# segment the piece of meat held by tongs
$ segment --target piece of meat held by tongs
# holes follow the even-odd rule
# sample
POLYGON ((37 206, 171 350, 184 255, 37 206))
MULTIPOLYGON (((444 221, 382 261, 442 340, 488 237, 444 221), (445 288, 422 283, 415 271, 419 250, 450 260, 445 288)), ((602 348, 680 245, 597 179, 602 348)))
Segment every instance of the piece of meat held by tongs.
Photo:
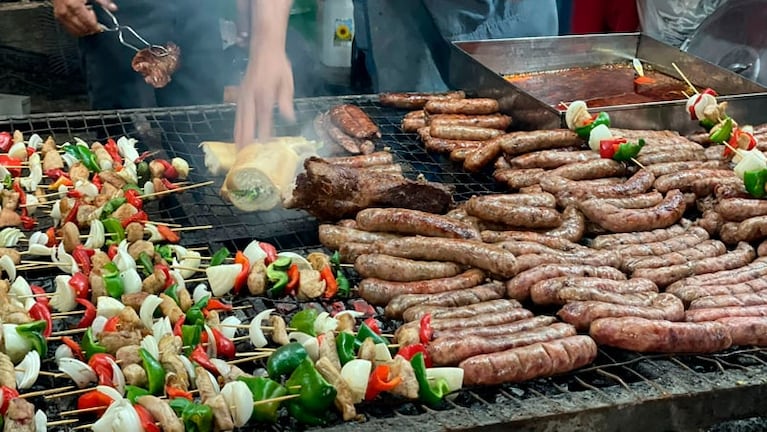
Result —
POLYGON ((171 80, 171 76, 179 67, 180 48, 172 42, 167 42, 165 46, 150 43, 129 26, 121 25, 115 15, 104 7, 103 9, 112 22, 110 26, 99 24, 103 32, 116 32, 120 43, 136 52, 131 64, 133 69, 144 77, 145 82, 155 88, 165 87, 171 80), (139 48, 126 40, 126 34, 131 36, 140 43, 143 48, 139 48))

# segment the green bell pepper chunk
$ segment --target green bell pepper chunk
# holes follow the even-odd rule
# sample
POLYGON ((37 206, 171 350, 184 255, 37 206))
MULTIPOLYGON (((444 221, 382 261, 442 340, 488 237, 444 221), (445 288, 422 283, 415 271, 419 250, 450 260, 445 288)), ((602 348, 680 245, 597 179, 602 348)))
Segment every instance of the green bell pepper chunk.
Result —
POLYGON ((699 125, 705 129, 708 133, 715 125, 715 123, 713 120, 709 119, 704 119, 699 122, 699 125))
POLYGON ((122 197, 117 197, 119 198, 114 198, 107 202, 104 206, 101 213, 103 218, 104 219, 108 217, 121 206, 127 202, 126 198, 122 197))
POLYGON ((185 406, 181 414, 181 419, 184 425, 186 432, 209 432, 213 430, 213 415, 212 408, 209 406, 190 402, 189 404, 185 406))
POLYGON ((281 257, 272 263, 267 267, 266 274, 268 279, 273 285, 268 289, 267 294, 269 297, 274 298, 282 297, 289 281, 289 277, 287 271, 291 264, 291 259, 286 257, 281 257))
POLYGON ((107 242, 106 240, 107 245, 118 244, 125 238, 125 231, 120 221, 112 217, 108 217, 102 221, 106 233, 111 233, 112 235, 108 237, 107 242))
POLYGON ((169 404, 178 417, 181 417, 183 410, 189 405, 193 403, 189 400, 184 398, 175 398, 171 400, 170 399, 169 404))
POLYGON ((165 244, 163 245, 155 245, 155 252, 163 259, 168 262, 171 262, 173 258, 173 252, 171 248, 170 249, 170 245, 165 244))
POLYGON ((343 365, 356 358, 356 341, 355 336, 349 333, 345 332, 340 332, 336 337, 336 345, 337 351, 341 364, 343 365))
POLYGON ((184 322, 195 326, 199 324, 204 325, 205 321, 205 317, 204 315, 199 307, 193 306, 186 312, 186 317, 184 322))
POLYGON ((147 375, 148 387, 149 392, 154 395, 160 395, 164 390, 166 373, 161 363, 151 354, 144 348, 139 348, 139 355, 141 359, 147 375))
POLYGON ((202 325, 182 325, 182 343, 185 348, 187 355, 191 352, 192 348, 197 346, 199 344, 202 332, 202 325))
POLYGON ((180 306, 180 301, 177 294, 178 285, 174 283, 170 286, 164 291, 164 294, 171 298, 176 304, 180 306))
POLYGON ((0 416, 0 430, 3 430, 4 425, 4 421, 2 416, 0 416))
POLYGON ((364 323, 362 323, 355 338, 355 344, 356 348, 361 347, 364 341, 368 338, 372 338, 374 343, 377 344, 382 343, 387 345, 390 343, 386 339, 376 333, 369 327, 364 323))
POLYGON ((310 358, 305 358, 293 372, 290 377, 286 382, 286 386, 289 394, 299 394, 299 397, 290 400, 289 405, 298 405, 304 411, 319 416, 323 415, 333 403, 337 394, 337 390, 325 380, 322 376, 316 369, 310 358))
MULTIPOLYGON (((248 387, 252 394, 254 402, 277 398, 287 394, 287 389, 274 380, 262 377, 239 377, 238 380, 244 382, 248 387)), ((251 419, 255 421, 273 423, 277 421, 280 402, 261 403, 254 405, 251 419)))
POLYGON ((339 251, 335 251, 331 257, 330 261, 332 266, 334 270, 336 270, 340 269, 341 261, 340 257, 340 253, 339 251))
POLYGON ((142 396, 151 395, 149 391, 143 388, 131 385, 126 385, 125 387, 126 393, 126 397, 131 403, 135 405, 137 403, 137 399, 142 396))
POLYGON ((19 324, 16 328, 16 332, 30 343, 35 351, 37 351, 40 355, 44 359, 47 354, 47 343, 43 333, 45 331, 47 324, 45 320, 39 320, 23 324, 19 324))
POLYGON ((93 328, 89 327, 84 334, 81 343, 81 347, 87 360, 94 354, 99 353, 107 353, 107 348, 97 343, 93 340, 92 329, 93 328))
POLYGON ((129 190, 134 190, 142 194, 144 193, 143 189, 138 186, 138 185, 130 183, 128 183, 122 188, 123 192, 127 192, 129 190))
POLYGON ((307 308, 296 313, 292 318, 289 324, 289 327, 294 328, 301 332, 308 334, 312 336, 316 336, 314 328, 314 323, 320 313, 315 308, 307 308))
POLYGON ((612 159, 616 161, 628 161, 634 158, 639 154, 641 150, 646 144, 644 139, 639 139, 637 144, 631 143, 624 143, 619 145, 618 148, 614 154, 612 159))
POLYGON ((584 126, 575 129, 576 134, 580 137, 584 139, 588 139, 592 130, 599 125, 604 125, 608 127, 610 126, 610 119, 609 115, 605 112, 599 112, 594 120, 590 123, 584 126))
POLYGON ((149 164, 145 161, 140 161, 136 166, 137 179, 139 184, 143 184, 151 180, 151 174, 149 168, 149 164))
POLYGON ((449 391, 449 386, 445 379, 441 378, 432 383, 428 379, 426 375, 426 368, 423 353, 420 352, 413 356, 410 362, 413 368, 417 380, 419 384, 419 399, 428 405, 438 405, 449 391))
POLYGON ((209 266, 215 266, 223 264, 226 259, 231 255, 228 249, 223 247, 216 251, 211 258, 209 266))
POLYGON ((145 252, 141 252, 138 258, 139 264, 141 267, 141 272, 145 278, 149 276, 153 273, 154 269, 154 263, 149 255, 145 252))
POLYGON ((711 129, 710 134, 710 140, 715 143, 723 143, 729 140, 732 134, 734 125, 731 117, 727 117, 724 121, 718 124, 711 129))
POLYGON ((290 415, 300 423, 310 426, 325 426, 328 424, 328 420, 322 417, 313 414, 303 409, 301 405, 297 403, 289 403, 287 407, 290 415))
POLYGON ((747 171, 744 174, 744 184, 749 194, 757 198, 761 198, 765 196, 765 187, 767 184, 767 169, 747 171))
POLYGON ((124 282, 120 275, 119 269, 113 262, 109 262, 102 267, 102 276, 107 294, 111 297, 120 299, 124 292, 124 282))
POLYGON ((77 145, 79 155, 79 159, 88 170, 92 172, 98 173, 101 171, 100 166, 97 159, 95 155, 87 146, 77 145))
POLYGON ((9 174, 7 174, 3 179, 3 184, 6 190, 12 190, 13 188, 13 177, 9 174))
POLYGON ((193 304, 193 307, 198 307, 196 308, 202 309, 206 307, 210 299, 210 295, 205 295, 207 296, 203 296, 200 300, 193 304))
POLYGON ((340 268, 336 272, 336 276, 335 276, 338 287, 337 296, 343 298, 348 298, 351 292, 351 283, 340 268))
POLYGON ((292 342, 277 349, 270 355, 267 361, 267 371, 270 378, 277 379, 285 375, 291 374, 308 356, 306 349, 299 342, 292 342))

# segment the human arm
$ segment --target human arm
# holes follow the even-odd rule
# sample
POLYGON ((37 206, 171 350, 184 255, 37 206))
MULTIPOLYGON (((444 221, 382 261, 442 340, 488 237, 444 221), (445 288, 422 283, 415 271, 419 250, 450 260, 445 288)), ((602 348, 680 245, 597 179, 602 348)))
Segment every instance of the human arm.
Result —
POLYGON ((292 69, 286 53, 286 37, 292 0, 251 0, 251 26, 249 63, 241 86, 237 106, 234 135, 238 150, 250 144, 257 131, 258 140, 265 141, 270 137, 273 123, 273 107, 277 103, 281 115, 289 120, 294 120, 293 97, 294 91, 292 69))
MULTIPOLYGON (((98 33, 100 30, 96 16, 91 7, 87 4, 86 0, 53 0, 54 15, 64 28, 72 35, 78 37, 98 33)), ((98 4, 112 11, 117 9, 115 3, 109 0, 95 0, 98 4)))

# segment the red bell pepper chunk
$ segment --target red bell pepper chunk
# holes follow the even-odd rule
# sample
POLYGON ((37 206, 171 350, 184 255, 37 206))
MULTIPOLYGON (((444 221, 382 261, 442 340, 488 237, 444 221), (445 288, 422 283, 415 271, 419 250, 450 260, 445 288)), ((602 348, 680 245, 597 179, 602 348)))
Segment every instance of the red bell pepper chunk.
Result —
POLYGON ((119 319, 118 315, 108 319, 105 324, 104 327, 103 331, 106 332, 117 332, 118 330, 119 319))
POLYGON ((69 281, 69 286, 76 292, 76 297, 81 298, 88 298, 90 293, 89 280, 82 272, 78 272, 73 275, 69 281))
POLYGON ((143 206, 143 202, 140 196, 140 192, 135 189, 129 189, 124 192, 124 196, 127 202, 137 209, 141 210, 143 206))
POLYGON ((13 143, 13 139, 12 135, 8 132, 3 131, 5 132, 0 132, 0 151, 5 152, 9 150, 13 143))
POLYGON ((211 328, 215 340, 216 350, 217 356, 229 360, 234 359, 236 350, 234 343, 229 339, 219 330, 215 328, 211 328))
POLYGON ((179 337, 182 337, 182 327, 185 321, 185 317, 183 314, 175 324, 173 330, 173 334, 179 337))
POLYGON ((101 192, 101 191, 103 187, 103 183, 99 175, 100 174, 94 174, 94 175, 91 181, 96 186, 98 191, 101 192))
POLYGON ((57 168, 55 169, 49 169, 44 171, 44 175, 55 181, 59 179, 60 177, 69 178, 69 174, 61 169, 57 168))
POLYGON ((113 387, 113 369, 109 360, 115 360, 111 355, 104 353, 94 353, 88 361, 88 365, 93 369, 97 376, 99 381, 99 385, 103 385, 113 387))
POLYGON ((183 398, 191 401, 193 400, 193 396, 191 392, 187 391, 168 385, 167 384, 165 390, 167 398, 170 399, 183 398))
POLYGON ((77 219, 76 218, 81 202, 80 200, 76 200, 72 207, 69 211, 66 216, 62 222, 62 226, 68 222, 77 223, 77 219))
POLYGON ((76 326, 76 328, 87 328, 91 326, 97 314, 97 310, 95 306, 88 300, 84 298, 76 298, 75 301, 84 307, 85 311, 83 316, 76 326))
POLYGON ((247 280, 249 275, 250 268, 250 264, 248 258, 244 255, 242 251, 237 251, 234 260, 234 264, 241 264, 241 270, 236 277, 235 282, 233 287, 233 291, 234 295, 238 295, 241 289, 247 284, 247 280))
MULTIPOLYGON (((221 375, 220 373, 214 364, 210 360, 207 353, 204 348, 202 342, 193 350, 190 356, 190 359, 202 367, 210 372, 215 376, 221 375)), ((207 332, 202 333, 207 335, 207 332)))
POLYGON ((47 247, 52 247, 56 245, 56 235, 55 228, 51 227, 46 230, 47 243, 46 244, 47 247))
POLYGON ((27 158, 28 158, 35 154, 36 150, 36 149, 32 147, 28 147, 26 148, 27 158))
MULTIPOLYGON (((37 222, 36 218, 26 215, 22 215, 21 218, 22 224, 22 228, 26 230, 33 230, 37 224, 37 222)), ((26 210, 26 206, 23 210, 24 213, 26 210)))
POLYGON ((367 400, 373 400, 382 392, 389 391, 395 388, 402 381, 401 377, 396 377, 390 380, 388 378, 390 371, 390 366, 383 364, 376 366, 369 378, 368 386, 366 391, 365 398, 367 400))
POLYGON ((397 353, 397 355, 402 356, 404 359, 409 360, 415 355, 422 352, 426 367, 432 367, 433 363, 424 344, 420 343, 417 344, 413 344, 403 347, 401 347, 397 353))
POLYGON ((174 190, 180 187, 178 185, 171 182, 166 178, 165 179, 164 177, 160 179, 161 183, 163 184, 166 189, 170 190, 174 190))
POLYGON ((121 221, 121 224, 123 228, 127 227, 129 224, 134 222, 143 223, 148 221, 148 215, 142 210, 128 217, 121 221))
POLYGON ((46 306, 46 305, 40 302, 35 302, 28 312, 31 318, 35 320, 41 320, 46 322, 46 326, 43 335, 46 338, 50 337, 52 332, 52 319, 50 310, 46 306))
POLYGON ((332 269, 330 265, 326 265, 320 272, 320 278, 325 282, 326 286, 323 296, 327 299, 333 298, 338 292, 338 284, 334 275, 332 269))
POLYGON ((47 292, 41 287, 37 285, 30 285, 31 292, 36 295, 40 295, 36 298, 36 302, 43 304, 49 311, 53 309, 51 309, 50 302, 47 296, 46 297, 47 292))
POLYGON ((265 259, 265 265, 269 265, 277 259, 277 252, 276 248, 272 245, 268 243, 264 242, 259 242, 259 247, 268 255, 265 259))
POLYGON ((142 430, 145 432, 161 432, 161 429, 157 425, 155 419, 149 411, 141 405, 137 404, 132 406, 137 414, 139 418, 142 430))
POLYGON ((21 171, 22 161, 17 158, 13 158, 9 156, 4 154, 0 154, 0 165, 4 166, 11 175, 13 177, 21 177, 21 171))
POLYGON ((232 305, 224 303, 217 299, 209 299, 207 304, 205 308, 209 311, 213 310, 230 311, 233 309, 232 305))
POLYGON ((419 325, 419 339, 422 344, 426 344, 432 340, 433 336, 433 329, 431 325, 431 313, 426 313, 421 319, 419 325))
POLYGON ((105 150, 106 150, 113 160, 115 168, 122 165, 123 159, 119 153, 119 149, 115 141, 111 138, 109 138, 104 146, 105 150))
POLYGON ((19 397, 19 393, 15 389, 5 386, 0 387, 0 391, 2 394, 2 405, 0 405, 0 414, 4 416, 7 412, 10 401, 14 399, 19 397))
POLYGON ((101 416, 113 401, 113 399, 105 394, 97 390, 93 390, 81 395, 78 399, 77 408, 80 410, 87 410, 92 413, 94 408, 102 408, 95 411, 97 416, 101 416))
POLYGON ((74 189, 71 189, 67 191, 66 196, 70 198, 79 199, 83 198, 84 195, 81 192, 74 189))
POLYGON ((161 159, 155 159, 155 161, 163 165, 164 169, 164 177, 171 180, 178 178, 178 174, 177 170, 173 167, 171 163, 165 160, 161 159))
POLYGON ((615 154, 622 143, 623 144, 628 141, 624 138, 614 138, 616 139, 600 140, 600 157, 607 159, 612 159, 615 154))
POLYGON ((180 240, 180 236, 169 227, 165 225, 157 225, 158 233, 169 243, 178 243, 180 240))
POLYGON ((70 348, 75 358, 81 361, 84 361, 84 355, 80 345, 76 342, 70 337, 64 336, 61 340, 66 346, 70 348))
POLYGON ((115 257, 118 251, 118 246, 115 244, 113 244, 108 247, 107 254, 111 261, 115 257))
POLYGON ((71 255, 79 267, 82 273, 87 276, 91 273, 91 256, 96 252, 91 250, 90 252, 82 245, 76 246, 71 255))
POLYGON ((288 278, 288 283, 286 287, 286 293, 288 295, 297 293, 300 283, 300 273, 298 268, 296 264, 291 264, 287 271, 288 278))
POLYGON ((154 268, 156 273, 157 269, 162 272, 164 278, 164 282, 163 289, 167 289, 168 288, 175 283, 174 279, 171 275, 168 266, 161 264, 156 264, 154 268))
POLYGON ((373 317, 372 316, 363 321, 373 332, 380 335, 382 332, 379 325, 378 321, 373 317))

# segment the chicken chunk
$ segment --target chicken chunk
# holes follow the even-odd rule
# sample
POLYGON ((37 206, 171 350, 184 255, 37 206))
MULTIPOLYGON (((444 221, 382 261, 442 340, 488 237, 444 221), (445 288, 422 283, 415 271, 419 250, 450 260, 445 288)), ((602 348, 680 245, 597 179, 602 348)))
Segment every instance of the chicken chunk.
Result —
POLYGON ((114 332, 103 332, 100 336, 99 343, 105 347, 110 354, 114 354, 122 347, 126 345, 139 345, 142 338, 141 332, 135 331, 116 331, 114 332))
POLYGON ((139 345, 127 345, 129 346, 124 346, 117 350, 115 355, 116 359, 123 369, 128 365, 133 364, 141 364, 142 361, 139 355, 139 345))
POLYGON ((142 252, 147 254, 151 259, 154 255, 155 251, 154 246, 151 242, 144 240, 138 240, 128 245, 128 252, 134 260, 137 260, 142 252))
POLYGON ((213 415, 215 428, 220 431, 230 431, 234 430, 234 424, 230 410, 225 400, 221 394, 219 394, 206 400, 203 404, 210 406, 213 412, 213 415))
POLYGON ((1 203, 3 208, 7 208, 11 210, 16 211, 18 208, 20 196, 18 192, 6 190, 3 190, 0 195, 2 200, 1 203))
POLYGON ((18 227, 22 225, 21 216, 13 210, 7 208, 3 208, 0 211, 0 228, 9 227, 18 227))
POLYGON ((124 203, 113 212, 111 216, 121 221, 122 221, 138 213, 138 210, 132 205, 128 203, 124 203))
POLYGON ((196 378, 195 376, 195 383, 199 393, 200 399, 204 402, 216 396, 216 393, 211 380, 210 375, 204 368, 198 366, 195 369, 196 378))
POLYGON ((34 420, 35 408, 33 404, 22 398, 14 398, 9 403, 4 422, 3 432, 35 432, 35 422, 34 420))
POLYGON ((63 159, 56 149, 54 147, 54 150, 45 152, 42 163, 44 171, 59 169, 63 169, 64 165, 63 159))
POLYGON ((131 222, 126 228, 126 238, 129 243, 133 243, 139 240, 143 240, 144 233, 144 229, 141 224, 136 222, 131 222))
POLYGON ((69 170, 69 176, 73 183, 77 183, 77 181, 88 181, 90 173, 88 169, 85 165, 80 162, 77 162, 71 166, 69 170))
POLYGON ((116 173, 112 171, 103 171, 98 175, 106 186, 107 183, 111 185, 115 188, 121 190, 126 185, 126 181, 116 173))
POLYGON ((260 296, 264 294, 266 285, 267 284, 266 267, 263 261, 258 261, 252 264, 247 280, 247 286, 251 295, 260 296))
POLYGON ((86 204, 81 204, 78 209, 76 218, 78 225, 82 227, 89 227, 92 221, 98 219, 98 207, 94 205, 86 204))
POLYGON ((193 300, 189 292, 185 286, 183 287, 178 287, 176 290, 176 294, 179 300, 179 305, 181 309, 185 312, 191 308, 193 304, 193 300))
POLYGON ((287 333, 286 328, 286 324, 284 320, 281 316, 277 315, 273 315, 269 317, 270 323, 273 328, 271 334, 272 341, 277 344, 282 345, 286 345, 290 343, 287 333))
POLYGON ((67 222, 62 226, 61 231, 62 240, 64 248, 67 253, 71 253, 79 245, 81 245, 80 236, 80 232, 78 227, 75 223, 71 222, 67 222))
POLYGON ((358 352, 358 358, 368 360, 375 364, 376 352, 375 347, 375 343, 372 338, 366 338, 363 342, 358 352))
POLYGON ((325 292, 326 282, 320 279, 320 272, 315 270, 307 269, 300 271, 300 281, 297 296, 298 300, 308 300, 318 298, 325 292))
POLYGON ((409 361, 398 355, 389 363, 390 369, 388 380, 391 380, 397 377, 401 377, 401 382, 389 392, 391 393, 405 398, 413 400, 418 398, 419 385, 412 366, 409 361))
POLYGON ((164 432, 184 432, 185 430, 182 422, 169 405, 167 401, 151 395, 137 397, 137 403, 147 409, 154 418, 159 422, 161 427, 164 432))
POLYGON ((150 294, 145 292, 137 292, 139 293, 124 294, 121 296, 121 300, 124 305, 132 308, 138 312, 140 309, 143 303, 150 294))
POLYGON ((4 386, 8 387, 12 389, 16 389, 16 383, 14 365, 9 356, 2 352, 0 352, 0 386, 4 386))
POLYGON ((175 324, 180 318, 184 316, 183 312, 172 298, 167 295, 163 293, 158 296, 162 299, 162 303, 160 304, 160 308, 163 314, 168 317, 172 324, 175 324))
POLYGON ((340 375, 340 367, 338 370, 327 357, 320 357, 315 366, 317 370, 324 379, 335 388, 337 392, 334 402, 336 407, 342 414, 344 421, 350 421, 356 417, 356 410, 354 405, 354 401, 351 388, 344 378, 340 375))
POLYGON ((333 331, 329 331, 325 333, 325 334, 320 343, 319 352, 320 358, 327 358, 330 363, 339 371, 341 370, 341 364, 336 345, 335 340, 335 336, 333 331))
POLYGON ((143 367, 138 364, 134 363, 123 367, 123 373, 125 377, 126 384, 140 387, 144 387, 148 384, 148 380, 147 375, 143 367))
POLYGON ((126 306, 122 310, 118 315, 117 322, 117 329, 120 331, 145 331, 145 326, 141 321, 135 309, 126 306))
POLYGON ((107 254, 103 251, 97 250, 91 258, 92 271, 96 272, 97 274, 101 274, 101 270, 102 270, 104 266, 111 262, 111 260, 107 254))

